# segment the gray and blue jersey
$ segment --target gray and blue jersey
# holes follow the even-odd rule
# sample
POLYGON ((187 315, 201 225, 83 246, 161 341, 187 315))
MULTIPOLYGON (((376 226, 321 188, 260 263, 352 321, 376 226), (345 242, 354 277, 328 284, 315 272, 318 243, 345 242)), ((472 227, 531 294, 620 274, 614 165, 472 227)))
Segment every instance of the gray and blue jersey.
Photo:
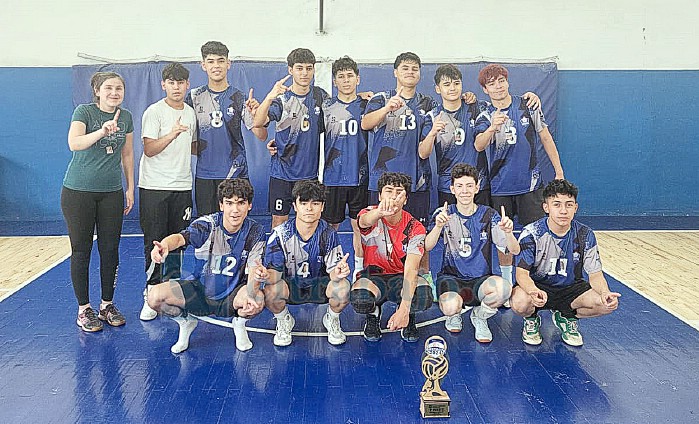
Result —
POLYGON ((361 119, 366 107, 366 101, 358 97, 348 104, 334 97, 325 101, 322 106, 325 128, 325 139, 324 143, 325 155, 323 182, 326 186, 355 186, 366 185, 368 181, 367 132, 361 129, 361 119))
POLYGON ((527 269, 533 281, 556 287, 563 287, 572 285, 575 281, 586 278, 589 274, 603 271, 597 244, 593 231, 585 225, 575 220, 572 221, 570 230, 561 238, 549 229, 547 221, 549 217, 544 217, 524 227, 519 239, 521 251, 516 257, 514 262, 518 268, 527 269))

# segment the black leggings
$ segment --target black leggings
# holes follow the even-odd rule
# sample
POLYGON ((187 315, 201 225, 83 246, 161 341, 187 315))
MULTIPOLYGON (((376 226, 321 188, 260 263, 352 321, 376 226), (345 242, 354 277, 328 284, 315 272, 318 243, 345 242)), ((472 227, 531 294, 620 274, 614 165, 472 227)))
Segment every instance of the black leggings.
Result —
POLYGON ((119 244, 123 219, 124 197, 123 190, 111 192, 89 192, 73 190, 63 187, 61 194, 61 207, 68 229, 71 246, 71 277, 75 294, 79 305, 85 305, 89 303, 89 266, 95 226, 97 230, 97 243, 100 259, 101 296, 103 301, 112 301, 116 284, 119 255, 119 244))

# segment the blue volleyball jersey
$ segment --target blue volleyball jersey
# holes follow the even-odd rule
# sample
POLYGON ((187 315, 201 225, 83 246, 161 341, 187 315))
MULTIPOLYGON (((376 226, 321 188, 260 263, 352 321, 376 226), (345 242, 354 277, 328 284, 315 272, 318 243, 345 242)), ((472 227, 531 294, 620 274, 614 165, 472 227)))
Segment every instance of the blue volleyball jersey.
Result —
MULTIPOLYGON (((509 118, 495 135, 493 141, 485 148, 489 171, 491 194, 497 196, 516 195, 531 192, 539 188, 543 185, 540 162, 543 149, 538 133, 547 126, 542 110, 529 110, 526 105, 526 100, 518 96, 512 96, 512 102, 509 108, 501 110, 509 118)), ((485 132, 491 124, 491 118, 497 109, 492 104, 488 104, 487 109, 481 112, 476 121, 476 135, 485 132)))
POLYGON ((204 285, 206 296, 214 300, 221 300, 230 295, 236 287, 247 283, 248 266, 262 262, 265 237, 265 232, 262 226, 250 218, 245 219, 240 229, 235 233, 229 233, 223 226, 223 216, 221 211, 213 214, 202 216, 190 224, 188 228, 181 232, 187 244, 194 247, 195 263, 194 273, 187 279, 196 279, 204 285))
POLYGON ((344 255, 335 230, 323 220, 320 220, 318 226, 310 239, 304 241, 296 229, 295 220, 291 219, 274 228, 267 242, 265 250, 264 263, 266 267, 281 272, 284 279, 289 282, 293 282, 299 287, 309 287, 315 285, 319 279, 328 277, 330 273, 340 261, 344 255))
POLYGON ((248 129, 252 128, 252 118, 244 104, 246 99, 244 94, 238 90, 230 86, 222 92, 215 92, 206 85, 192 89, 186 96, 185 102, 194 108, 197 119, 197 134, 198 144, 196 171, 196 178, 207 179, 248 178, 248 169, 241 125, 243 122, 248 129))
POLYGON ((368 180, 367 131, 361 130, 361 118, 368 102, 358 97, 348 104, 334 97, 324 102, 322 108, 324 119, 325 139, 324 143, 325 157, 323 177, 323 183, 327 186, 355 186, 366 185, 368 180))
MULTIPOLYGON (((492 208, 479 204, 474 214, 470 216, 461 215, 454 203, 447 207, 449 220, 442 230, 442 241, 444 245, 443 260, 441 274, 445 274, 468 280, 491 275, 501 275, 496 249, 508 253, 506 235, 500 228, 498 224, 501 220, 500 215, 492 208)), ((434 228, 436 217, 444 208, 440 207, 433 214, 430 228, 434 228)))
POLYGON ((586 278, 589 274, 602 271, 602 266, 594 233, 590 228, 576 220, 572 221, 570 230, 562 237, 557 236, 548 228, 547 217, 544 217, 524 227, 519 239, 521 251, 516 257, 514 262, 518 268, 527 269, 533 281, 557 287, 563 287, 571 285, 577 280, 586 278))
MULTIPOLYGON (((438 105, 431 97, 416 93, 414 97, 406 101, 403 107, 388 114, 384 119, 369 135, 369 190, 378 191, 378 179, 385 172, 400 172, 408 175, 412 178, 411 192, 426 191, 430 189, 431 183, 431 171, 429 159, 420 159, 418 152, 419 142, 424 139, 431 128, 431 121, 426 114, 438 105)), ((382 108, 390 98, 396 94, 396 90, 375 94, 368 103, 366 113, 370 113, 382 108)))
POLYGON ((438 191, 445 193, 450 193, 451 177, 451 171, 455 164, 464 163, 474 166, 478 171, 481 190, 489 188, 487 159, 485 152, 477 152, 474 147, 475 135, 475 122, 480 113, 487 108, 487 104, 483 102, 477 102, 469 105, 462 101, 461 107, 456 111, 452 112, 444 109, 443 105, 439 105, 429 113, 432 122, 438 118, 446 123, 445 129, 436 136, 435 147, 438 175, 438 191))
POLYGON ((279 179, 287 181, 295 181, 307 179, 317 179, 318 175, 320 148, 320 134, 323 130, 322 102, 329 96, 325 91, 317 87, 313 87, 308 94, 301 96, 295 94, 290 90, 276 98, 270 106, 268 114, 270 121, 277 121, 275 139, 277 151, 271 160, 270 176, 279 179))

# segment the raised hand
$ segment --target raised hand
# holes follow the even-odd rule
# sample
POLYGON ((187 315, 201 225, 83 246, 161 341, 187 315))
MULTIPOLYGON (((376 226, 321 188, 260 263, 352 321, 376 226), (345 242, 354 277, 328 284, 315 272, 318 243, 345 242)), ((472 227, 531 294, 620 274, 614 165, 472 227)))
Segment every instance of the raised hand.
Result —
POLYGON ((395 198, 387 197, 382 200, 379 204, 377 209, 382 217, 393 215, 401 210, 407 196, 405 191, 401 191, 395 198))
POLYGON ((540 108, 541 106, 541 102, 539 96, 532 92, 527 92, 521 97, 528 100, 526 105, 528 109, 536 110, 540 108))
POLYGON ((245 106, 250 114, 250 115, 254 117, 260 105, 259 101, 256 100, 253 96, 253 88, 250 88, 248 98, 245 103, 245 106))
POLYGON ((176 137, 185 132, 189 131, 189 126, 181 124, 181 117, 177 117, 179 118, 177 120, 173 126, 171 131, 175 136, 176 137))
POLYGON ((450 216, 449 217, 448 210, 448 203, 445 201, 444 205, 442 209, 438 215, 436 216, 435 221, 436 226, 442 228, 447 224, 450 216))
POLYGON ((501 230, 506 233, 512 233, 513 229, 513 221, 506 215, 506 211, 505 210, 504 205, 501 205, 501 219, 498 225, 501 230))
POLYGON ((111 135, 119 131, 118 123, 118 119, 120 115, 120 110, 122 110, 118 108, 113 119, 105 122, 100 129, 103 131, 103 137, 111 135))
POLYGON ((350 273, 350 269, 348 263, 347 265, 347 260, 349 256, 349 253, 345 253, 345 254, 342 258, 333 269, 330 274, 331 281, 339 281, 346 278, 350 273))
POLYGON ((475 103, 477 100, 477 99, 476 95, 472 92, 466 92, 462 94, 462 99, 465 103, 470 105, 471 104, 475 103))
POLYGON ((158 263, 162 263, 168 255, 169 251, 167 246, 156 240, 153 241, 154 247, 151 252, 151 258, 153 262, 158 263))
POLYGON ((392 96, 387 102, 385 107, 387 107, 388 111, 391 112, 395 111, 399 109, 405 105, 405 103, 401 96, 403 89, 401 85, 397 91, 396 95, 392 96))
POLYGON ((283 78, 277 81, 274 85, 272 89, 267 96, 268 99, 273 99, 285 93, 290 90, 290 86, 283 85, 292 75, 288 75, 283 78))
POLYGON ((430 131, 431 135, 436 136, 443 131, 446 126, 446 121, 444 121, 438 118, 439 115, 432 117, 433 125, 432 123, 432 128, 430 131))
POLYGON ((509 119, 507 115, 501 112, 501 109, 498 108, 493 114, 491 118, 491 128, 496 132, 500 131, 500 129, 505 122, 509 119))

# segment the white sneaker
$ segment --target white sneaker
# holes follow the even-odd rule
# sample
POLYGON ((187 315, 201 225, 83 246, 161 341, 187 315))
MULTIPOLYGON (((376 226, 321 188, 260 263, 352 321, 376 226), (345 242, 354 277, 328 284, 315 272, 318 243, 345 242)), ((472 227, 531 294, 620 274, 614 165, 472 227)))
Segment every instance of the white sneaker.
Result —
POLYGON ((149 321, 154 319, 157 317, 158 313, 148 305, 147 300, 148 291, 150 286, 148 286, 143 292, 144 302, 143 306, 140 312, 139 318, 143 321, 149 321))
POLYGON ((461 332, 463 327, 463 323, 461 314, 459 313, 451 316, 447 316, 445 323, 445 328, 449 331, 455 333, 461 332))
POLYGON ((295 320, 291 314, 287 312, 283 317, 277 318, 276 331, 273 341, 274 345, 279 346, 286 346, 290 345, 292 341, 292 337, 291 332, 295 324, 295 320))
POLYGON ((479 318, 475 312, 476 310, 474 307, 474 311, 470 315, 470 319, 474 327, 475 331, 474 335, 476 340, 481 343, 488 343, 492 341, 492 334, 489 328, 487 323, 487 319, 479 318))
POLYGON ((240 351, 246 351, 252 348, 253 346, 248 334, 247 330, 245 326, 247 319, 240 317, 235 317, 232 321, 235 336, 235 340, 236 348, 240 351))
POLYGON ((173 317, 172 319, 178 323, 179 327, 179 333, 177 342, 171 347, 171 353, 180 353, 188 349, 190 336, 198 324, 198 320, 192 316, 188 316, 186 317, 173 317))
POLYGON ((334 316, 327 312, 323 317, 322 321, 324 326, 328 332, 328 342, 333 345, 339 345, 345 343, 346 337, 340 326, 339 316, 334 316))

